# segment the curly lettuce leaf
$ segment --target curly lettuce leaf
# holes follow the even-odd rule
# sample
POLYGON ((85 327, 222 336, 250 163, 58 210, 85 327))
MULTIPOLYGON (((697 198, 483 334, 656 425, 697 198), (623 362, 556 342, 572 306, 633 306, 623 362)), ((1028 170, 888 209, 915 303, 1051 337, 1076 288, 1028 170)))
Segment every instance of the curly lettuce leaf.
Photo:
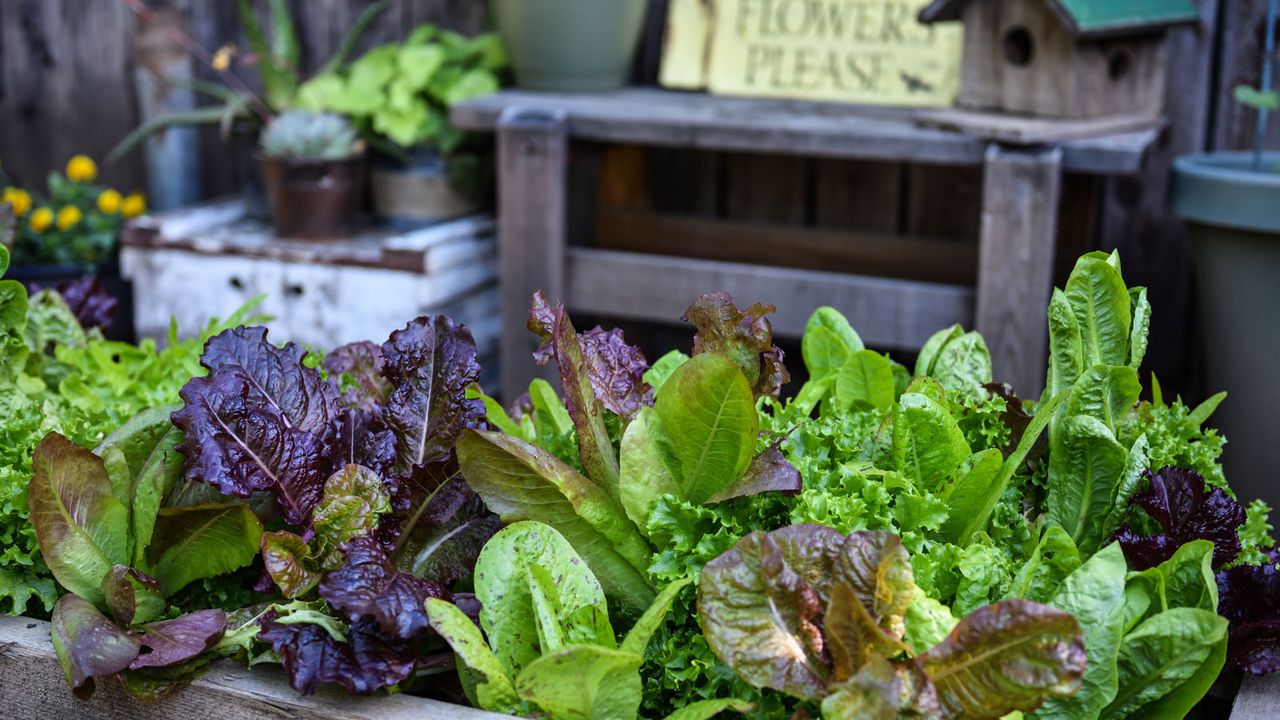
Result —
POLYGON ((388 638, 405 641, 420 637, 430 626, 424 604, 428 598, 451 599, 451 595, 444 588, 395 569, 378 542, 368 536, 352 539, 343 549, 344 565, 325 576, 318 586, 319 595, 353 625, 367 620, 375 623, 378 630, 388 638))
POLYGON ((728 356, 746 377, 753 392, 757 397, 778 396, 783 385, 790 381, 790 376, 783 362, 785 353, 773 343, 772 326, 766 316, 776 311, 776 307, 754 304, 742 311, 734 305, 732 296, 720 290, 700 296, 688 309, 682 319, 693 324, 697 328, 693 351, 694 356, 706 353, 721 353, 728 356))
POLYGON ((1213 565, 1218 568, 1235 559, 1241 550, 1240 531, 1247 518, 1246 510, 1219 488, 1208 488, 1202 477, 1192 471, 1176 468, 1165 468, 1154 474, 1147 473, 1148 489, 1132 498, 1132 503, 1140 507, 1164 529, 1164 533, 1144 537, 1127 524, 1122 527, 1116 536, 1132 566, 1140 571, 1168 561, 1185 543, 1201 539, 1213 541, 1214 546, 1213 565))

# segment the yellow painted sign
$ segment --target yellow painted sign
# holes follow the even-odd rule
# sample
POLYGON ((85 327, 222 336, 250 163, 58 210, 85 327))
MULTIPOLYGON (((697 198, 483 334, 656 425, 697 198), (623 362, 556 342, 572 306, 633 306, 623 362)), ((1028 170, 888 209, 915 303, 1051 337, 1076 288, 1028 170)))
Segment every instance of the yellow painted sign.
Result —
POLYGON ((721 94, 935 107, 952 105, 958 92, 963 38, 961 24, 923 25, 916 18, 929 0, 671 0, 667 21, 667 34, 660 80, 666 87, 707 90, 721 94))

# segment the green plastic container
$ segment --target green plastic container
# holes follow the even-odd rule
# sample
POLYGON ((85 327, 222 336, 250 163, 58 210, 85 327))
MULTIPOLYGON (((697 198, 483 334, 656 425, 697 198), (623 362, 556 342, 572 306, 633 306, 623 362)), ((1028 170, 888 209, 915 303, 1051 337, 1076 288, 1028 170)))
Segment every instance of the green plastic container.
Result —
POLYGON ((615 89, 626 83, 643 25, 648 0, 492 0, 491 7, 496 28, 505 45, 519 85, 526 89, 567 92, 594 92, 615 89))
POLYGON ((1230 441, 1224 454, 1224 467, 1233 488, 1244 498, 1262 498, 1274 507, 1280 507, 1280 474, 1275 471, 1274 454, 1280 442, 1277 415, 1280 410, 1280 152, 1265 155, 1263 172, 1252 171, 1252 153, 1216 153, 1179 158, 1175 164, 1172 205, 1175 213, 1186 219, 1195 255, 1210 388, 1228 390, 1228 397, 1212 420, 1230 441))

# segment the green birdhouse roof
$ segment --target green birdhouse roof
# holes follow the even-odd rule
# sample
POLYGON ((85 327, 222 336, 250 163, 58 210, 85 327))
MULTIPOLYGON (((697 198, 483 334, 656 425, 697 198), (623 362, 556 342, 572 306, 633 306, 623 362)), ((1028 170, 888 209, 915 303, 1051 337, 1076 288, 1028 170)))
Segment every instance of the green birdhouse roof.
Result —
MULTIPOLYGON (((1192 0, 1022 0, 1028 2, 1045 2, 1061 20, 1068 30, 1078 37, 1085 38, 1132 35, 1173 26, 1198 22, 1201 15, 1192 0)), ((970 2, 986 2, 990 0, 934 0, 919 16, 926 23, 961 19, 961 9, 970 2)))

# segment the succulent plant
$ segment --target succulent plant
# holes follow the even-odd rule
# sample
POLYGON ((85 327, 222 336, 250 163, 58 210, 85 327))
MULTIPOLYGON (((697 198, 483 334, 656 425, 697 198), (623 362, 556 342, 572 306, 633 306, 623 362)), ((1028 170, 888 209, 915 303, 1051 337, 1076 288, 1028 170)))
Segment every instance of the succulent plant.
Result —
POLYGON ((341 115, 303 111, 289 111, 281 114, 270 123, 262 133, 260 144, 261 151, 268 157, 298 160, 340 160, 348 158, 360 151, 361 145, 351 124, 341 115))

